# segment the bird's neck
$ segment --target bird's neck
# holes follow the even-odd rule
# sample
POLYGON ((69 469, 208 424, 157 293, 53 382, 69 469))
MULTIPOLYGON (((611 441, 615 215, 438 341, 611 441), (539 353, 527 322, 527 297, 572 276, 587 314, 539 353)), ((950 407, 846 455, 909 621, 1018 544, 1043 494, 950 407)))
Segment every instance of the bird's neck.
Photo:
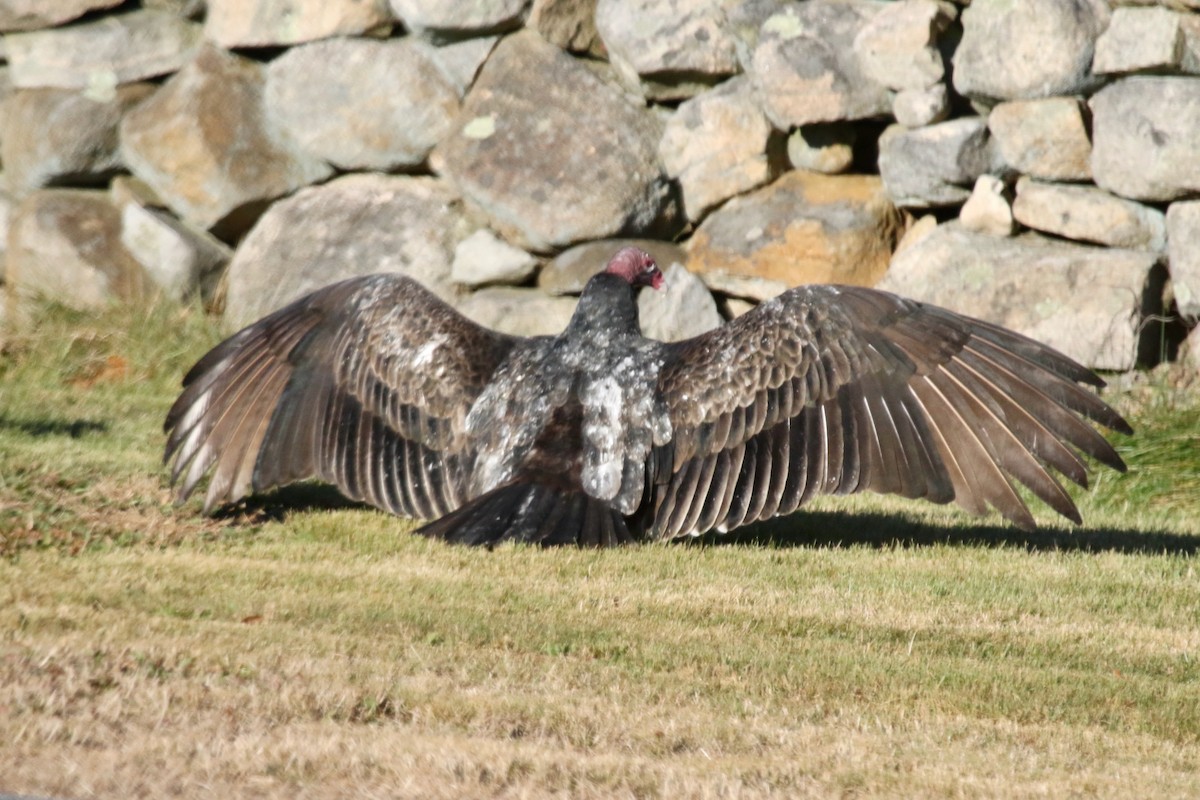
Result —
POLYGON ((601 273, 592 277, 585 286, 575 311, 563 335, 567 338, 591 346, 601 346, 605 343, 631 335, 640 336, 638 310, 634 288, 617 275, 601 273))

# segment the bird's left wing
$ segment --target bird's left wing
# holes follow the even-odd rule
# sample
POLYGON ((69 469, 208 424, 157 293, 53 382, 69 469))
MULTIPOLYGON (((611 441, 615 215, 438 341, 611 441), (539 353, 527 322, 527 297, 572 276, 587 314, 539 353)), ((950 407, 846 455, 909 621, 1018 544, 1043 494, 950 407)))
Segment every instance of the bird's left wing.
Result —
POLYGON ((347 280, 318 290, 236 333, 204 356, 184 378, 184 390, 168 413, 164 428, 168 435, 165 457, 182 501, 210 474, 205 509, 275 486, 315 476, 336 485, 347 495, 399 514, 432 518, 457 507, 463 500, 474 453, 465 429, 466 414, 500 362, 518 340, 473 324, 408 277, 382 274, 347 280))
POLYGON ((1033 519, 1014 487, 1014 479, 1069 519, 1080 520, 1073 502, 1047 468, 1086 486, 1085 454, 1119 470, 1125 468, 1118 454, 1087 420, 1130 433, 1126 422, 1083 384, 1104 385, 1091 371, 1048 347, 1000 327, 886 293, 858 287, 808 286, 790 290, 715 331, 668 346, 658 386, 672 423, 673 442, 655 452, 655 481, 648 525, 651 535, 663 538, 723 530, 793 510, 815 494, 873 491, 959 504, 978 514, 991 505, 1020 526, 1033 527, 1033 519))

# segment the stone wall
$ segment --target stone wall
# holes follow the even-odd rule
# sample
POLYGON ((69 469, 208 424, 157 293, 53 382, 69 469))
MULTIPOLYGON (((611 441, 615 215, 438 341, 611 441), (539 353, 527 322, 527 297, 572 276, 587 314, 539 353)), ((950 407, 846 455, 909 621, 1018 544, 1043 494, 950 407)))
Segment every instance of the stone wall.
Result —
POLYGON ((644 240, 667 270, 671 291, 643 297, 645 328, 662 339, 693 335, 794 284, 821 281, 880 286, 1013 326, 1101 369, 1124 370, 1171 355, 1157 319, 1200 317, 1200 179, 1200 0, 1112 5, 1100 0, 974 0, 964 7, 940 0, 475 0, 54 0, 9 0, 1 5, 0 154, 4 170, 0 214, 9 231, 3 273, 12 318, 37 294, 83 308, 160 293, 182 302, 200 296, 234 328, 326 282, 381 270, 410 273, 480 322, 523 333, 557 331, 583 282, 624 238, 644 240))

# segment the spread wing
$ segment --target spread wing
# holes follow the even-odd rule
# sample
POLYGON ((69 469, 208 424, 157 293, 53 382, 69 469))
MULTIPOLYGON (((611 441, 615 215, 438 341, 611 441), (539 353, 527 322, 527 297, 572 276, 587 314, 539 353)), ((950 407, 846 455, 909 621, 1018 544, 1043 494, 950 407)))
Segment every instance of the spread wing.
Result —
POLYGON ((1086 487, 1085 454, 1123 472, 1123 460, 1088 420, 1130 434, 1129 425, 1084 385, 1104 385, 1090 370, 1046 346, 1000 327, 886 293, 858 287, 808 286, 796 288, 707 334, 669 346, 659 385, 674 431, 672 443, 656 454, 658 481, 654 491, 651 534, 663 538, 721 530, 792 511, 815 494, 872 491, 945 502, 952 499, 973 513, 984 513, 989 505, 1021 527, 1034 527, 1033 518, 1013 485, 1017 481, 1061 514, 1079 523, 1078 510, 1050 469, 1086 487))
POLYGON ((463 500, 473 462, 473 447, 464 430, 466 414, 502 359, 518 340, 476 326, 409 278, 396 275, 372 275, 328 286, 243 329, 207 353, 184 378, 184 389, 166 417, 167 446, 164 457, 182 502, 210 474, 204 510, 267 488, 314 476, 337 485, 346 495, 399 514, 432 518, 457 507, 463 500))

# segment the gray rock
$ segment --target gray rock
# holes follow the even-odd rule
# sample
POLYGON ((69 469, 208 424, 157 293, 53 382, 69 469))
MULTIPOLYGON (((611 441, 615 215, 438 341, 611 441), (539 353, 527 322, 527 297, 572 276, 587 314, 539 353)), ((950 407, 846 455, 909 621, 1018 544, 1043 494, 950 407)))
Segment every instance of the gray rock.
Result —
POLYGON ((222 242, 201 229, 191 226, 156 206, 146 191, 129 185, 138 183, 136 179, 118 178, 113 184, 111 192, 112 201, 120 213, 121 226, 120 240, 125 249, 142 268, 150 284, 155 286, 168 298, 181 302, 198 295, 208 302, 213 299, 218 278, 232 255, 232 250, 222 242))
POLYGON ((898 125, 889 127, 880 138, 878 163, 881 176, 893 201, 899 206, 923 208, 951 205, 962 202, 970 195, 970 188, 979 176, 988 172, 994 159, 984 118, 968 117, 910 130, 898 125))
POLYGON ((207 12, 204 29, 207 38, 224 48, 277 46, 301 43, 333 36, 345 36, 389 29, 392 21, 386 0, 207 0, 207 12))
POLYGON ((1093 140, 1091 167, 1096 184, 1118 195, 1140 200, 1166 201, 1200 191, 1200 159, 1195 158, 1200 149, 1200 78, 1136 76, 1122 79, 1098 92, 1091 100, 1093 140))
POLYGON ((704 81, 712 83, 738 70, 734 38, 724 27, 724 7, 733 3, 716 0, 599 0, 596 6, 595 26, 608 52, 610 61, 628 85, 637 88, 642 77, 655 85, 647 94, 659 98, 675 98, 691 96, 704 86, 704 81))
POLYGON ((1015 219, 1023 225, 1070 239, 1116 247, 1149 250, 1162 253, 1166 245, 1166 225, 1163 213, 1142 204, 1120 198, 1095 187, 1046 183, 1023 177, 1017 183, 1013 212, 1015 219))
POLYGON ((1123 371, 1134 367, 1139 353, 1142 319, 1161 309, 1161 284, 1148 280, 1157 260, 1155 254, 1145 251, 1099 248, 1052 240, 1033 233, 1007 239, 969 232, 953 222, 938 227, 919 242, 897 254, 879 288, 939 305, 1013 329, 1059 350, 1091 368, 1123 371))
POLYGON ((455 283, 475 287, 491 284, 521 284, 532 276, 537 266, 537 259, 525 251, 507 244, 485 229, 480 229, 457 244, 454 253, 451 271, 451 280, 455 283))
POLYGON ((921 127, 943 121, 949 115, 949 103, 947 90, 945 84, 939 83, 930 87, 921 89, 905 89, 896 93, 892 99, 892 112, 898 123, 909 128, 921 127))
POLYGON ((103 92, 123 83, 129 83, 170 73, 180 69, 192 56, 201 41, 201 26, 164 11, 147 9, 107 16, 97 20, 61 28, 4 36, 13 86, 24 88, 49 87, 84 89, 103 92))
POLYGON ((605 266, 612 255, 625 246, 636 246, 649 253, 662 270, 666 271, 672 264, 686 262, 686 253, 682 247, 671 242, 640 239, 609 239, 582 243, 566 250, 544 265, 538 276, 538 285, 541 290, 553 295, 579 294, 588 280, 605 266))
POLYGON ((672 342, 696 336, 720 326, 723 322, 715 301, 702 280, 689 272, 678 262, 663 268, 665 281, 661 291, 643 290, 638 299, 640 325, 644 336, 662 341, 672 342))
POLYGON ((653 114, 634 106, 612 85, 532 32, 522 32, 504 38, 488 60, 467 97, 455 131, 435 148, 430 161, 436 171, 450 179, 505 239, 533 251, 552 250, 583 240, 651 230, 667 206, 667 185, 656 156, 661 129, 653 114))
POLYGON ((421 164, 438 140, 447 134, 459 109, 458 93, 427 55, 427 50, 410 38, 377 41, 366 39, 332 39, 294 47, 268 65, 264 97, 268 118, 294 141, 305 154, 325 160, 344 170, 361 169, 387 171, 421 164))
POLYGON ((459 98, 463 97, 474 81, 479 70, 499 40, 496 36, 474 38, 439 45, 423 40, 415 40, 420 48, 455 89, 459 98))
POLYGON ((950 19, 936 0, 901 0, 886 6, 869 20, 855 38, 853 46, 864 74, 876 83, 895 90, 922 90, 939 83, 944 75, 944 67, 941 54, 937 48, 937 38, 950 19))
POLYGON ((471 0, 467 2, 447 2, 443 0, 389 0, 392 11, 410 31, 419 32, 423 31, 452 33, 459 35, 470 32, 491 32, 516 27, 529 0, 471 0))
POLYGON ((533 0, 526 25, 537 32, 547 41, 568 52, 600 56, 605 52, 595 22, 597 0, 533 0))
POLYGON ((853 148, 857 135, 855 126, 845 123, 832 123, 811 125, 798 128, 789 135, 786 145, 788 161, 796 169, 832 174, 844 172, 852 165, 854 154, 853 148))
POLYGON ((890 99, 885 88, 866 77, 854 54, 853 40, 882 5, 864 0, 811 0, 793 5, 767 19, 752 57, 751 70, 762 107, 775 126, 782 130, 813 123, 868 118, 886 114, 890 108, 890 99))
POLYGON ((753 53, 762 37, 764 23, 773 16, 784 12, 795 3, 790 0, 744 0, 727 8, 725 14, 725 26, 734 38, 738 61, 744 72, 749 72, 752 64, 753 53))
POLYGON ((455 246, 470 232, 454 193, 436 178, 362 174, 347 175, 320 186, 306 188, 271 206, 239 246, 228 270, 224 324, 234 330, 320 287, 342 279, 379 272, 396 272, 409 275, 445 299, 453 299, 450 271, 455 246))
POLYGON ((1181 65, 1184 52, 1185 38, 1180 14, 1161 7, 1138 8, 1120 7, 1114 9, 1109 26, 1097 41, 1093 63, 1093 71, 1098 74, 1123 73, 1157 69, 1171 69, 1181 65))
POLYGON ((577 298, 548 296, 535 289, 528 289, 505 287, 484 288, 461 299, 457 307, 460 312, 478 324, 516 336, 556 335, 564 330, 577 304, 577 298))
POLYGON ((753 98, 748 78, 738 77, 684 102, 668 120, 658 147, 659 156, 668 174, 680 181, 685 212, 690 220, 698 221, 711 209, 731 197, 769 182, 778 170, 770 162, 767 152, 772 128, 753 98))
POLYGON ((1086 181, 1091 179, 1091 146, 1080 100, 1069 96, 1043 99, 1006 102, 994 107, 988 117, 988 128, 992 135, 995 148, 1006 164, 1020 172, 1038 178, 1055 181, 1086 181))
POLYGON ((961 18, 963 35, 954 57, 953 81, 958 93, 977 99, 1028 99, 1083 92, 1094 83, 1090 70, 1096 40, 1108 23, 1109 11, 1103 0, 1026 0, 1017 4, 1007 0, 975 0, 964 11, 961 18))
POLYGON ((144 278, 141 268, 120 243, 120 216, 105 192, 97 190, 62 189, 42 189, 29 194, 13 211, 8 241, 6 284, 20 303, 36 298, 49 299, 77 309, 97 309, 117 299, 132 300, 144 296, 144 278))
POLYGON ((735 198, 708 217, 697 229, 688 243, 688 270, 700 276, 710 288, 729 294, 761 300, 802 283, 873 284, 884 274, 901 226, 898 214, 888 199, 879 177, 866 175, 825 175, 792 170, 764 189, 735 198))
POLYGON ((45 0, 5 0, 0 6, 0 32, 27 31, 57 26, 75 19, 91 11, 112 8, 121 4, 124 0, 54 0, 50 3, 45 0))
POLYGON ((123 161, 182 217, 206 229, 219 229, 230 238, 249 226, 261 211, 264 203, 331 174, 330 167, 318 159, 299 153, 274 137, 265 122, 262 101, 265 68, 258 63, 206 46, 190 64, 166 82, 154 95, 127 113, 120 126, 123 161))
MULTIPOLYGON (((1169 246, 1168 251, 1169 259, 1168 263, 1176 304, 1181 314, 1192 320, 1200 319, 1200 201, 1178 201, 1169 206, 1166 216, 1169 246)), ((1194 354, 1200 359, 1200 349, 1194 354)))
POLYGON ((1004 183, 997 177, 990 175, 982 175, 977 180, 970 196, 960 210, 959 221, 963 228, 969 231, 983 233, 994 236, 1010 236, 1013 232, 1013 211, 1004 195, 1004 183))
POLYGON ((99 184, 123 166, 118 151, 117 126, 124 111, 144 98, 156 87, 144 83, 117 87, 106 100, 98 100, 82 92, 58 89, 23 89, 15 91, 6 101, 3 127, 0 131, 0 157, 3 161, 9 189, 19 196, 39 187, 57 184, 99 184))

